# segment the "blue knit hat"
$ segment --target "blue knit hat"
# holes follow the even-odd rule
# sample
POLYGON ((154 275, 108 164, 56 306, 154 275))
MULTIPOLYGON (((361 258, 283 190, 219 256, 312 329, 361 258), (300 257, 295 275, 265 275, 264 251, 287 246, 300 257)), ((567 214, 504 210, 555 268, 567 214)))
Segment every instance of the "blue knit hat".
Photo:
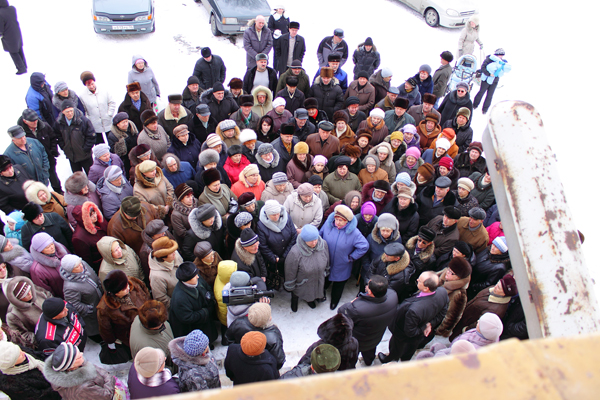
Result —
POLYGON ((202 354, 206 349, 209 345, 209 340, 207 336, 200 330, 196 329, 189 333, 185 338, 183 348, 188 355, 192 357, 196 357, 202 354))
POLYGON ((504 236, 499 236, 494 239, 492 243, 497 247, 500 252, 505 253, 508 251, 508 246, 507 248, 506 240, 504 236))
POLYGON ((319 232, 317 228, 313 225, 307 224, 302 229, 300 233, 301 238, 306 242, 308 242, 316 240, 319 236, 319 232))
POLYGON ((405 172, 400 172, 396 177, 395 182, 400 183, 402 183, 406 186, 410 187, 411 183, 410 175, 409 174, 405 172))

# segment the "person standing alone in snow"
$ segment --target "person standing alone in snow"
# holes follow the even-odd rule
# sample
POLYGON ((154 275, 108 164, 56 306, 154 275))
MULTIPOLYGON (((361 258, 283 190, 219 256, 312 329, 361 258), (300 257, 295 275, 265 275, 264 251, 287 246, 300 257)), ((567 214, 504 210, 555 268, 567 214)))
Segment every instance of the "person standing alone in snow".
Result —
POLYGON ((504 58, 505 52, 501 47, 494 52, 494 55, 488 55, 482 64, 481 69, 482 74, 481 78, 482 80, 480 89, 475 97, 473 105, 474 109, 478 107, 483 95, 487 92, 486 98, 483 104, 482 113, 485 114, 490 107, 494 93, 500 78, 506 73, 511 71, 512 67, 504 58))
POLYGON ((23 41, 19 23, 17 17, 15 6, 10 6, 7 0, 0 0, 0 36, 4 51, 9 52, 17 69, 17 75, 21 75, 27 73, 27 66, 23 50, 23 41))

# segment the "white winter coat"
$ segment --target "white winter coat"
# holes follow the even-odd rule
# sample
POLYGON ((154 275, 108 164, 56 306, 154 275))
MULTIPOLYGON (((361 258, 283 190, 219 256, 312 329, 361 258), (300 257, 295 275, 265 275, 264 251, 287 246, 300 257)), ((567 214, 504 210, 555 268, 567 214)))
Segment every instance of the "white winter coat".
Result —
POLYGON ((91 121, 94 127, 96 133, 105 132, 110 132, 112 124, 112 119, 117 108, 117 104, 109 93, 99 88, 96 89, 95 93, 90 92, 86 87, 80 96, 79 96, 86 110, 86 115, 91 121))

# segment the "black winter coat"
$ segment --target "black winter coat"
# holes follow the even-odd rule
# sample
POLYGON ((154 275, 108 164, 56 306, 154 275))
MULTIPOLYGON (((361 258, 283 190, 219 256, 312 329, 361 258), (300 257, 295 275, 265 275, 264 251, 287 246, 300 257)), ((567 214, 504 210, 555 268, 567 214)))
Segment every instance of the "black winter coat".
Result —
POLYGON ((93 158, 91 150, 96 141, 96 132, 90 120, 86 117, 78 109, 74 109, 75 113, 70 125, 67 124, 65 116, 61 113, 57 120, 57 128, 61 134, 58 138, 58 143, 69 160, 73 162, 79 162, 93 158))
POLYGON ((17 124, 23 128, 26 134, 26 137, 37 139, 44 147, 49 158, 52 157, 54 158, 59 156, 58 148, 57 146, 59 141, 58 136, 52 127, 47 123, 41 120, 38 120, 38 126, 37 124, 36 134, 34 134, 28 126, 23 122, 23 118, 19 117, 17 124))
POLYGON ((328 56, 331 54, 337 54, 341 56, 340 68, 342 68, 348 59, 349 53, 347 42, 343 39, 336 47, 334 52, 333 49, 333 36, 326 36, 320 43, 317 50, 317 54, 319 62, 319 67, 326 66, 328 63, 328 56))
MULTIPOLYGON (((194 180, 198 185, 200 192, 204 192, 205 185, 203 179, 203 175, 205 170, 202 168, 200 169, 199 169, 194 178, 194 180)), ((232 186, 231 182, 227 174, 227 173, 222 166, 218 165, 217 170, 219 171, 221 178, 221 184, 224 184, 230 187, 232 186)))
MULTIPOLYGON (((39 369, 35 368, 20 374, 14 375, 7 375, 0 373, 0 389, 12 399, 27 400, 59 400, 62 398, 59 393, 53 390, 50 384, 39 369)), ((26 347, 21 347, 22 350, 30 355, 35 357, 34 352, 26 347)))
POLYGON ((268 228, 260 219, 257 225, 260 246, 259 248, 265 260, 273 264, 277 262, 275 257, 279 257, 281 263, 287 256, 292 247, 296 244, 297 236, 297 232, 291 217, 288 215, 287 223, 281 232, 276 232, 268 228))
MULTIPOLYGON (((252 93, 252 89, 254 88, 254 81, 257 69, 256 66, 246 72, 243 79, 243 89, 245 93, 252 93)), ((269 80, 269 84, 268 88, 272 91, 270 92, 275 93, 278 81, 277 76, 277 72, 273 68, 267 67, 268 76, 269 80)))
POLYGON ((142 92, 140 92, 140 97, 141 103, 139 111, 133 104, 130 96, 126 92, 123 102, 119 105, 118 112, 126 112, 128 115, 128 119, 132 121, 140 133, 144 127, 141 117, 142 112, 146 110, 152 110, 153 108, 151 103, 147 96, 142 92))
POLYGON ((521 302, 520 296, 516 296, 511 299, 505 315, 502 319, 503 325, 503 331, 500 340, 505 340, 511 338, 517 338, 521 340, 525 340, 529 338, 527 328, 524 312, 521 302))
POLYGON ((459 98, 456 90, 452 91, 452 92, 445 96, 442 102, 437 111, 441 114, 440 123, 444 125, 447 120, 453 120, 456 116, 458 111, 461 107, 465 107, 469 109, 472 116, 473 112, 473 104, 470 98, 470 94, 468 92, 463 98, 459 98))
POLYGON ((202 91, 204 90, 200 88, 195 99, 192 95, 187 85, 183 90, 182 94, 182 98, 183 100, 182 105, 186 108, 190 110, 195 116, 196 108, 200 103, 201 105, 201 99, 200 99, 202 91))
POLYGON ((434 295, 420 297, 416 294, 403 301, 397 308, 395 317, 388 327, 396 339, 401 338, 412 343, 418 343, 424 338, 423 331, 427 323, 431 323, 433 331, 442 322, 448 308, 449 299, 448 294, 445 288, 440 287, 436 290, 434 295))
POLYGON ((50 213, 44 213, 44 223, 40 226, 27 221, 23 226, 21 230, 21 235, 23 247, 28 251, 30 251, 32 237, 37 233, 44 232, 48 234, 54 238, 54 240, 64 245, 73 254, 72 237, 72 230, 65 220, 57 213, 52 212, 50 213))
POLYGON ((337 314, 322 323, 318 328, 317 333, 320 339, 312 344, 298 363, 298 365, 305 364, 310 365, 312 351, 318 346, 322 344, 329 344, 337 348, 340 353, 341 361, 339 371, 350 369, 354 369, 358 360, 359 346, 358 340, 352 335, 354 323, 349 317, 343 314, 337 314))
POLYGON ((200 81, 199 85, 203 90, 212 89, 214 83, 218 82, 223 83, 225 80, 226 72, 226 68, 221 57, 213 54, 210 62, 205 61, 204 58, 199 58, 194 67, 193 76, 197 77, 200 81))
POLYGON ((167 151, 167 153, 171 153, 177 156, 180 161, 185 161, 189 163, 195 169, 198 162, 198 156, 201 151, 201 144, 193 134, 188 135, 188 141, 185 146, 177 137, 172 138, 171 145, 167 151))
POLYGON ((374 72, 380 65, 380 55, 375 46, 372 47, 371 51, 366 51, 363 42, 357 46, 359 47, 354 51, 353 57, 353 61, 355 65, 353 70, 354 74, 354 80, 358 79, 358 73, 362 71, 367 72, 368 76, 371 76, 374 72))
POLYGON ((254 255, 254 260, 250 263, 249 253, 241 247, 240 240, 238 239, 235 244, 234 250, 231 257, 231 260, 237 263, 237 270, 247 272, 251 278, 256 277, 267 277, 267 270, 266 266, 265 261, 260 251, 254 255))
POLYGON ((410 296, 413 292, 411 284, 411 278, 414 274, 415 268, 410 262, 410 257, 407 252, 400 260, 392 262, 384 262, 380 257, 372 262, 371 266, 370 275, 379 275, 388 279, 389 288, 395 291, 398 299, 404 299, 410 296))
MULTIPOLYGON (((280 75, 286 72, 288 68, 287 62, 289 54, 289 41, 290 35, 289 33, 285 33, 277 40, 274 43, 275 54, 278 61, 275 67, 279 74, 280 75)), ((305 38, 299 35, 295 35, 295 42, 292 60, 303 60, 306 51, 305 38)))
POLYGON ((406 208, 402 210, 399 210, 397 197, 395 197, 386 205, 382 211, 382 213, 389 213, 395 216, 399 223, 399 230, 402 238, 402 242, 405 243, 413 236, 417 235, 419 227, 419 208, 416 203, 412 203, 406 208))
MULTIPOLYGON (((212 94, 212 87, 203 92, 201 96, 201 102, 208 105, 211 112, 211 117, 214 118, 217 124, 226 119, 233 113, 239 109, 239 105, 228 90, 225 90, 225 96, 220 103, 212 94)), ((199 138, 203 143, 206 138, 203 139, 199 138)), ((198 133, 195 134, 198 138, 198 133)), ((209 134, 214 132, 212 130, 209 134)))
POLYGON ((472 268, 471 281, 467 290, 467 296, 469 301, 477 295, 482 290, 488 287, 493 286, 505 275, 509 268, 510 264, 510 259, 507 253, 499 255, 494 255, 490 253, 491 245, 484 250, 477 254, 475 263, 472 268))
POLYGON ((213 231, 207 239, 201 239, 194 233, 193 229, 189 229, 185 235, 182 243, 180 253, 184 261, 195 261, 194 249, 196 244, 201 241, 205 241, 211 244, 212 249, 221 255, 223 251, 223 247, 225 236, 225 230, 224 225, 222 225, 217 231, 213 231))
POLYGON ((275 94, 274 98, 280 97, 284 99, 286 103, 285 109, 289 111, 294 115, 295 110, 299 108, 303 108, 304 106, 305 96, 303 92, 298 89, 294 92, 294 96, 292 98, 289 92, 286 87, 275 94))
MULTIPOLYGON (((196 113, 192 120, 188 125, 190 129, 191 133, 193 133, 201 144, 203 144, 210 133, 215 133, 218 123, 212 115, 210 115, 206 128, 197 116, 196 113)), ((194 112, 196 110, 190 110, 194 112)))
POLYGON ((457 155, 454 159, 454 168, 458 169, 460 177, 468 177, 474 173, 478 172, 483 174, 487 167, 485 158, 481 155, 472 165, 470 162, 469 152, 462 152, 457 155))
POLYGON ((434 254, 438 258, 444 254, 450 252, 453 248, 455 244, 459 239, 458 224, 456 223, 449 227, 443 227, 443 216, 439 215, 432 219, 427 225, 430 228, 436 232, 436 236, 434 240, 435 247, 434 254))
POLYGON ((417 202, 419 205, 420 225, 425 225, 435 217, 439 215, 443 215, 443 209, 448 206, 457 206, 456 196, 450 190, 446 195, 442 201, 434 205, 433 201, 433 197, 435 194, 435 186, 429 186, 423 190, 417 198, 417 202))
POLYGON ((16 210, 21 210, 28 202, 25 196, 25 193, 22 188, 23 185, 26 181, 31 179, 25 170, 20 165, 13 165, 14 173, 13 177, 7 178, 9 177, 0 176, 0 210, 4 211, 7 215, 16 210))
POLYGON ((318 76, 314 83, 311 87, 309 91, 308 97, 313 97, 317 99, 318 103, 318 109, 324 111, 327 115, 327 120, 333 121, 333 115, 335 111, 340 110, 344 107, 343 90, 334 78, 327 86, 323 84, 318 76))
POLYGON ((68 342, 78 347, 79 351, 84 352, 87 336, 84 319, 79 315, 72 304, 65 302, 68 312, 67 316, 61 320, 49 319, 42 313, 35 330, 35 335, 39 350, 42 351, 46 358, 54 353, 55 349, 63 342, 68 342))
POLYGON ((456 138, 455 143, 459 148, 459 153, 465 152, 468 148, 472 141, 473 135, 473 131, 470 126, 471 122, 470 118, 465 125, 459 128, 455 116, 452 120, 448 120, 442 123, 442 128, 452 128, 456 134, 456 138))
POLYGON ((171 307, 169 313, 169 319, 174 337, 186 336, 195 329, 199 329, 206 334, 211 342, 217 339, 218 333, 215 323, 216 315, 216 301, 214 297, 212 289, 200 275, 195 289, 187 287, 181 281, 177 283, 171 297, 171 307))
POLYGON ((276 379, 279 379, 279 372, 277 366, 277 362, 274 356, 270 354, 268 350, 257 356, 248 356, 243 353, 239 344, 231 344, 228 349, 224 364, 227 377, 232 380, 234 386, 236 385, 276 379))
POLYGON ((359 349, 362 353, 373 349, 379 344, 389 322, 394 316, 398 302, 397 294, 394 290, 388 289, 386 294, 379 298, 371 297, 361 292, 357 298, 350 303, 346 303, 338 309, 338 313, 346 315, 354 321, 353 336, 359 341, 359 349))
POLYGON ((313 123, 307 120, 306 124, 301 128, 300 129, 296 123, 295 118, 292 117, 287 123, 288 125, 293 124, 295 128, 295 132, 294 134, 298 139, 298 141, 302 141, 305 142, 307 137, 311 134, 316 132, 317 129, 313 123))
POLYGON ((0 35, 4 51, 11 53, 16 53, 20 51, 23 45, 23 41, 15 6, 10 6, 6 0, 0 0, 0 35))
POLYGON ((283 340, 281 332, 276 325, 271 325, 265 328, 256 327, 250 323, 247 315, 236 319, 228 328, 226 332, 226 338, 230 341, 239 344, 243 336, 247 333, 253 331, 257 331, 263 333, 267 339, 266 349, 274 356, 277 361, 277 368, 280 369, 285 362, 286 357, 283 347, 283 340))

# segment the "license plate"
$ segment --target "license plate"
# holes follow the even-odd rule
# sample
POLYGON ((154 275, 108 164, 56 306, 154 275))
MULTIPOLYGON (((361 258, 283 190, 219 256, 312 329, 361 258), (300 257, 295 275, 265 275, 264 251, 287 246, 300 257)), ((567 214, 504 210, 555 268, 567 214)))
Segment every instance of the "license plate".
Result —
POLYGON ((240 31, 242 31, 242 32, 246 30, 247 30, 248 27, 246 26, 242 26, 244 27, 240 27, 240 31))
POLYGON ((135 28, 132 26, 112 26, 112 29, 115 30, 132 30, 135 28))

